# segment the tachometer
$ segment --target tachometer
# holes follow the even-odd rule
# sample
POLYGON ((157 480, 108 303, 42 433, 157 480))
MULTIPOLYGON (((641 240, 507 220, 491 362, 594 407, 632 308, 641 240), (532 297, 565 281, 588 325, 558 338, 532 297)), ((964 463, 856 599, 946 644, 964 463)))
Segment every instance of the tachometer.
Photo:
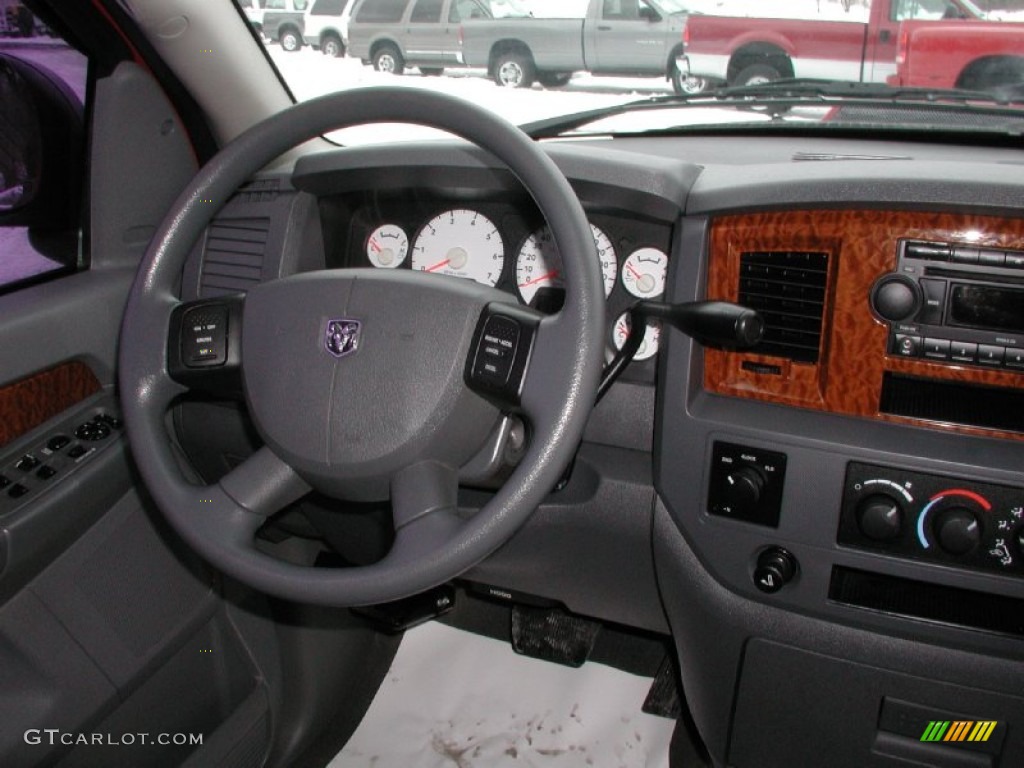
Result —
POLYGON ((366 254, 372 266, 380 268, 397 268, 404 262, 408 254, 409 244, 408 238, 405 232, 401 227, 391 224, 385 224, 376 228, 370 235, 366 244, 366 254))
POLYGON ((504 246, 501 236, 493 222, 481 213, 467 209, 454 209, 435 216, 423 226, 412 247, 411 266, 416 270, 471 279, 490 286, 496 285, 501 276, 504 262, 504 246))
MULTIPOLYGON (((647 323, 643 339, 633 359, 635 361, 640 361, 652 358, 657 352, 659 347, 661 326, 655 321, 647 323)), ((628 312, 623 314, 616 320, 613 330, 613 342, 617 350, 622 348, 630 334, 631 328, 628 312)))
POLYGON ((638 298, 653 298, 664 293, 668 260, 666 254, 656 248, 642 248, 632 253, 625 261, 622 273, 622 282, 627 291, 638 298))
MULTIPOLYGON (((564 283, 562 273, 562 259, 554 242, 549 228, 545 227, 531 234, 523 243, 517 256, 516 267, 516 281, 520 294, 525 302, 529 303, 541 287, 562 287, 564 283)), ((617 261, 615 251, 610 239, 600 228, 591 223, 591 227, 601 266, 606 298, 614 287, 617 271, 617 261)))

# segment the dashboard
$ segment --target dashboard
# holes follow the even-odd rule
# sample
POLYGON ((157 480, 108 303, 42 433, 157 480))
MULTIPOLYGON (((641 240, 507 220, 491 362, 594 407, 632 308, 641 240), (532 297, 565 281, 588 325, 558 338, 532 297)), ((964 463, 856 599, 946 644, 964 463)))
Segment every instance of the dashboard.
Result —
MULTIPOLYGON (((573 611, 674 636, 689 710, 715 760, 741 768, 828 765, 1008 765, 1024 751, 1024 645, 1024 357, 1024 191, 1018 149, 763 134, 552 142, 545 148, 569 179, 590 218, 605 280, 609 355, 625 333, 620 317, 639 296, 678 302, 712 299, 740 302, 764 313, 768 328, 762 347, 746 352, 705 348, 675 330, 651 330, 646 349, 595 410, 573 475, 508 546, 469 574, 468 580, 500 593, 557 601, 573 611), (965 755, 918 739, 928 721, 959 719, 1000 723, 985 746, 965 755)), ((291 173, 267 173, 226 206, 184 270, 183 299, 207 298, 303 269, 415 269, 486 282, 543 308, 557 308, 559 256, 536 209, 511 176, 483 154, 453 142, 324 153, 301 158, 291 173)))

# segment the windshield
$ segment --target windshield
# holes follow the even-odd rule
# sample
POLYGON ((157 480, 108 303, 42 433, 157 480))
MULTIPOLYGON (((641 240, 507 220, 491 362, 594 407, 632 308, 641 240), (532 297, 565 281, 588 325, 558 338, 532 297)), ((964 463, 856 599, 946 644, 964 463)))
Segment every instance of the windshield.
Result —
MULTIPOLYGON (((351 0, 275 1, 258 14, 246 13, 290 90, 299 101, 339 89, 385 84, 453 93, 492 110, 518 125, 544 124, 543 136, 596 133, 613 135, 748 126, 771 130, 798 125, 803 130, 843 127, 877 131, 938 130, 1020 134, 1024 94, 1024 0, 351 0)), ((421 138, 427 133, 404 125, 351 130, 331 138, 347 144, 421 138)))

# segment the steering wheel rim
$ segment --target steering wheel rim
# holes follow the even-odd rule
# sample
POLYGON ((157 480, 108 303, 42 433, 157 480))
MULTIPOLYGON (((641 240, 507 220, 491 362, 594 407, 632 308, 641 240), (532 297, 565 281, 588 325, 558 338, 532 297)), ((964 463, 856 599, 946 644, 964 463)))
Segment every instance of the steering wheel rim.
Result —
POLYGON ((155 235, 141 263, 124 313, 119 356, 120 403, 137 467, 156 504, 185 541, 219 569, 254 588, 285 599, 334 606, 352 606, 394 601, 448 581, 474 566, 511 537, 553 487, 576 450, 594 400, 603 359, 604 293, 592 235, 586 216, 569 183, 548 156, 518 128, 479 107, 451 96, 405 88, 368 88, 333 94, 295 105, 244 132, 204 166, 179 197, 155 235), (266 517, 307 493, 312 486, 267 446, 212 486, 193 486, 180 474, 165 426, 166 412, 186 389, 170 378, 167 357, 171 313, 180 302, 174 291, 189 252, 224 202, 252 175, 295 146, 331 130, 377 122, 403 122, 438 128, 474 143, 505 164, 538 205, 564 258, 566 297, 561 311, 540 321, 522 389, 522 410, 532 425, 530 445, 511 476, 485 506, 467 520, 436 511, 454 504, 458 470, 428 456, 394 474, 390 493, 396 516, 396 542, 387 558, 373 565, 341 569, 317 569, 285 563, 255 550, 253 536, 266 517))

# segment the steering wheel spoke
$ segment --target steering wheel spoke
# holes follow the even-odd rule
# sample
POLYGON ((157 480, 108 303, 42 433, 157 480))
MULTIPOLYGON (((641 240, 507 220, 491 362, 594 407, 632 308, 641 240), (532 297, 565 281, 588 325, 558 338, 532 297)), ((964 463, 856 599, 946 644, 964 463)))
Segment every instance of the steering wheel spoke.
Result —
POLYGON ((291 467, 268 448, 264 447, 221 479, 218 485, 235 503, 249 512, 262 517, 270 516, 310 492, 311 488, 291 467))
POLYGON ((245 298, 240 294, 209 300, 202 300, 177 304, 171 313, 168 330, 167 349, 167 368, 171 378, 184 386, 227 397, 242 397, 241 360, 242 316, 245 298))
POLYGON ((395 538, 392 548, 384 561, 391 565, 411 562, 439 551, 457 537, 462 524, 457 514, 458 475, 453 467, 434 461, 424 461, 406 468, 395 475, 392 481, 391 496, 395 538))

